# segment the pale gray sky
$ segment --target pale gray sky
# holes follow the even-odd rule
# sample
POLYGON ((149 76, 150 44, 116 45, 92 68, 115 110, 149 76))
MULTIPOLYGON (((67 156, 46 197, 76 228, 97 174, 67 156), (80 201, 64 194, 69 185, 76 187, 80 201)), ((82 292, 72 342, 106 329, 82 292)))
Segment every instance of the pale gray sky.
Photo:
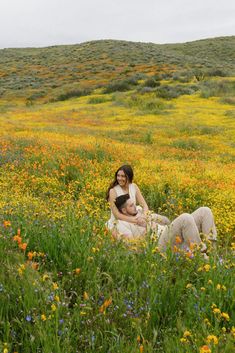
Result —
POLYGON ((206 38, 221 36, 235 35, 235 0, 229 0, 115 0, 0 0, 0 48, 19 47, 38 47, 62 44, 74 44, 97 39, 118 39, 134 41, 162 43, 170 43, 183 42, 206 38))

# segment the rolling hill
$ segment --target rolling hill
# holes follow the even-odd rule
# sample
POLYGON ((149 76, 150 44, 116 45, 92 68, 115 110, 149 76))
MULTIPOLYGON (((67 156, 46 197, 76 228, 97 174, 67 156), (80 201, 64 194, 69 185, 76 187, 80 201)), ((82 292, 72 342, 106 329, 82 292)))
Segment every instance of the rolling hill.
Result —
POLYGON ((40 48, 4 49, 0 50, 0 97, 6 100, 18 97, 34 101, 46 102, 50 100, 55 100, 62 95, 67 93, 77 91, 77 96, 85 94, 99 87, 105 87, 112 82, 129 79, 129 84, 136 85, 140 79, 158 76, 165 79, 172 78, 184 81, 190 81, 194 75, 200 77, 205 75, 214 76, 233 76, 235 72, 235 36, 201 40, 179 44, 159 44, 122 41, 116 40, 105 40, 93 41, 75 45, 65 45, 40 48))

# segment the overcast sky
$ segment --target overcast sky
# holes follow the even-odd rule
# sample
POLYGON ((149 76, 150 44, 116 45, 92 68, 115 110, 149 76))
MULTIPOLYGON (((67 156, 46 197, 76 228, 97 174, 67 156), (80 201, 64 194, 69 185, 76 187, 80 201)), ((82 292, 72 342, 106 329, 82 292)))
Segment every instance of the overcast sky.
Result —
POLYGON ((235 35, 235 0, 0 0, 0 48, 17 47, 38 47, 62 44, 74 44, 97 39, 118 39, 134 41, 161 43, 170 43, 183 42, 212 37, 235 35))

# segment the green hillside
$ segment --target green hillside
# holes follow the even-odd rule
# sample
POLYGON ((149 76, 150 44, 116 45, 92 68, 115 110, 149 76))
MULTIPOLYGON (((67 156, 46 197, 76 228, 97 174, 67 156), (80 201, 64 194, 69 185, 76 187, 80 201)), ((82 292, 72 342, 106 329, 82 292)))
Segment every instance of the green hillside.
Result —
POLYGON ((171 78, 187 82, 196 74, 199 78, 205 75, 212 76, 233 76, 235 72, 235 36, 201 40, 179 44, 166 44, 162 45, 150 43, 139 43, 115 40, 105 40, 93 41, 75 45, 57 46, 42 48, 4 49, 0 50, 0 97, 5 99, 19 97, 25 97, 32 101, 36 100, 47 101, 51 99, 57 99, 60 95, 72 90, 80 90, 77 95, 85 93, 99 87, 105 87, 110 81, 130 79, 129 85, 136 85, 139 80, 158 75, 162 78, 171 78))

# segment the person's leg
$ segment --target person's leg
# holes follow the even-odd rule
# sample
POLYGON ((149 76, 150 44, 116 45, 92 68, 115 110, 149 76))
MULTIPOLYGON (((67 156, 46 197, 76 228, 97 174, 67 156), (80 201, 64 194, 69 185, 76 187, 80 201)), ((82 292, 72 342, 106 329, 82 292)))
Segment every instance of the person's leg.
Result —
POLYGON ((206 207, 201 207, 192 213, 192 214, 198 229, 200 233, 201 233, 205 234, 207 239, 212 240, 216 240, 217 238, 217 231, 215 226, 213 214, 210 208, 206 207))
POLYGON ((158 247, 161 252, 167 251, 166 250, 167 247, 170 243, 170 239, 169 226, 166 226, 166 227, 160 235, 158 241, 158 247))
POLYGON ((165 216, 160 215, 155 213, 153 213, 149 216, 151 216, 151 221, 153 221, 161 225, 169 225, 171 223, 169 219, 165 216))
POLYGON ((185 249, 191 245, 189 244, 201 244, 201 240, 198 229, 194 220, 193 216, 187 213, 184 213, 176 218, 171 224, 169 227, 170 229, 170 241, 172 245, 172 246, 176 245, 181 248, 185 249))
POLYGON ((143 227, 139 226, 135 224, 124 221, 118 220, 116 226, 117 234, 121 237, 123 237, 127 239, 131 239, 142 236, 146 233, 146 229, 143 227))

